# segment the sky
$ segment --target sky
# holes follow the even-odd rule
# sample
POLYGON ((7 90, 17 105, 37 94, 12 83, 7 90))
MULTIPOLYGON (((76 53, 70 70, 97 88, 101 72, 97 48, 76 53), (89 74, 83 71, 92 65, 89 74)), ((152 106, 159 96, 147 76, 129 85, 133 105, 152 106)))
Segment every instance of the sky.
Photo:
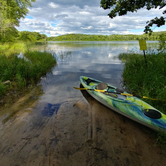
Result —
MULTIPOLYGON (((39 32, 42 34, 46 34, 48 37, 53 36, 58 36, 66 34, 86 34, 101 35, 124 34, 142 34, 147 21, 152 19, 156 17, 156 16, 160 17, 162 14, 162 10, 156 9, 149 10, 149 11, 145 9, 141 9, 134 13, 129 13, 123 16, 118 16, 113 19, 109 18, 108 14, 110 11, 110 9, 105 10, 100 7, 100 0, 36 0, 36 2, 32 3, 32 7, 29 8, 29 12, 25 18, 20 20, 20 26, 16 28, 20 31, 25 31, 39 32)), ((159 28, 155 27, 151 28, 154 32, 161 31, 166 31, 166 27, 165 25, 159 28)))

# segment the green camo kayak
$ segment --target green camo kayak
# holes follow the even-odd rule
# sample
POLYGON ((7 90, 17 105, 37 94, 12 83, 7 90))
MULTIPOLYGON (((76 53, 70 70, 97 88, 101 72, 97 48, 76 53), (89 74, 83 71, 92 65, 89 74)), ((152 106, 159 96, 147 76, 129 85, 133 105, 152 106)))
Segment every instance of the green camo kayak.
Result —
POLYGON ((117 88, 109 84, 102 83, 101 81, 88 77, 84 76, 80 76, 80 81, 84 88, 82 89, 86 89, 88 93, 98 101, 113 110, 121 114, 122 115, 142 124, 152 129, 159 131, 166 132, 166 115, 142 100, 134 96, 128 96, 130 95, 126 92, 122 92, 117 88))

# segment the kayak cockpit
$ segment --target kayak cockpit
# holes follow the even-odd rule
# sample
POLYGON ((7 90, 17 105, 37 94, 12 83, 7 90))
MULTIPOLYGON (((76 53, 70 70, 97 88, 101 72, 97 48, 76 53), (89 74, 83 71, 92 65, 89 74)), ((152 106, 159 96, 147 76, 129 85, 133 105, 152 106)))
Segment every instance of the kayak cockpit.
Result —
MULTIPOLYGON (((96 85, 95 89, 100 90, 105 90, 105 92, 102 92, 106 95, 114 98, 125 100, 128 98, 126 96, 122 95, 119 94, 119 90, 118 92, 116 87, 116 90, 115 88, 110 86, 103 82, 99 83, 98 85, 96 85)), ((122 93, 122 90, 121 91, 122 93)))
POLYGON ((160 112, 156 110, 152 109, 145 109, 143 112, 145 115, 153 119, 160 119, 162 116, 160 112))
POLYGON ((124 92, 124 91, 112 86, 106 84, 106 83, 98 81, 99 80, 95 80, 90 78, 87 78, 87 77, 83 79, 84 83, 88 86, 91 88, 89 89, 104 90, 104 92, 100 92, 107 96, 114 98, 114 99, 127 100, 127 97, 124 95, 119 94, 124 92))

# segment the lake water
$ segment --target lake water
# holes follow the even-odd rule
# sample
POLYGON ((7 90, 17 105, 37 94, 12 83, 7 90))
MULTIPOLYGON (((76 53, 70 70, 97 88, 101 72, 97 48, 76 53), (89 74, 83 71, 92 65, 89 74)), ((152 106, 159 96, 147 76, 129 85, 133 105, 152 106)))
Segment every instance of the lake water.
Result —
MULTIPOLYGON (((102 81, 113 85, 119 88, 122 88, 122 74, 124 65, 118 58, 119 53, 134 52, 139 52, 139 45, 138 41, 118 42, 95 42, 87 41, 85 42, 48 42, 46 49, 54 54, 54 55, 57 60, 57 64, 52 70, 52 71, 42 78, 40 84, 42 84, 43 90, 46 93, 42 96, 41 101, 52 103, 57 103, 65 101, 68 98, 74 97, 78 97, 82 95, 79 90, 72 89, 75 87, 79 87, 80 83, 79 78, 81 76, 88 76, 102 81)), ((148 48, 149 50, 153 50, 150 48, 156 48, 157 44, 156 42, 147 42, 148 48)))
MULTIPOLYGON (((112 111, 95 100, 85 91, 76 90, 72 87, 80 87, 79 77, 83 75, 91 77, 113 85, 122 89, 122 75, 124 64, 117 58, 120 53, 139 50, 138 42, 50 42, 46 45, 40 46, 39 50, 45 50, 53 53, 57 61, 57 65, 52 68, 50 72, 43 76, 38 84, 32 91, 21 98, 17 102, 10 106, 9 110, 4 109, 4 115, 0 115, 0 165, 10 166, 11 165, 20 165, 43 166, 50 165, 67 166, 79 165, 83 166, 96 165, 130 165, 140 165, 145 162, 145 165, 153 165, 155 160, 160 165, 164 165, 165 161, 160 155, 165 156, 165 152, 158 151, 153 145, 155 140, 151 141, 149 134, 142 126, 112 111), (9 119, 6 123, 2 123, 3 119, 7 117, 9 112, 19 109, 15 116, 9 119), (154 160, 146 160, 152 157, 152 153, 147 153, 150 148, 154 152, 153 156, 154 160), (38 94, 40 94, 40 98, 37 103, 38 94)), ((155 42, 150 42, 147 46, 153 48, 158 44, 155 42)), ((18 57, 23 58, 21 54, 18 57)))

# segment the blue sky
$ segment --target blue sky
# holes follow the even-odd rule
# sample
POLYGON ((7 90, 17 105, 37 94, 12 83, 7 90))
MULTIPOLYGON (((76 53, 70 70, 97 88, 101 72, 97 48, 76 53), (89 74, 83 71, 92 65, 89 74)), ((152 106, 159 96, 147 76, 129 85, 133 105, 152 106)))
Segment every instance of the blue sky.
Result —
POLYGON ((31 16, 27 15, 26 18, 31 19, 35 19, 31 16))
MULTIPOLYGON (((129 13, 124 16, 119 16, 113 19, 108 18, 109 9, 105 10, 100 7, 100 0, 89 0, 91 1, 77 0, 36 0, 36 2, 32 3, 32 7, 29 8, 29 12, 25 19, 20 19, 20 26, 16 28, 21 31, 26 30, 39 32, 47 35, 48 36, 56 36, 73 33, 92 34, 96 34, 96 35, 100 34, 104 35, 119 34, 142 34, 147 21, 157 16, 160 17, 162 13, 162 10, 156 9, 149 10, 143 9, 137 11, 137 13, 129 13)), ((156 31, 166 31, 166 26, 159 27, 161 28, 154 27, 153 30, 156 31)))

